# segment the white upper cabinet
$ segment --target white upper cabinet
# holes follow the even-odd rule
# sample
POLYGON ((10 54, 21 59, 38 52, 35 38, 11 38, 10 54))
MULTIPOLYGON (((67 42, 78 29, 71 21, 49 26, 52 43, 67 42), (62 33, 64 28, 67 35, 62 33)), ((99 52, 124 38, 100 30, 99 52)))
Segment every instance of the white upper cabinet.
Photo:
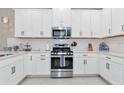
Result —
POLYGON ((21 37, 19 36, 23 37, 25 35, 24 30, 24 14, 16 10, 15 11, 15 37, 21 37))
POLYGON ((103 12, 102 15, 102 29, 103 37, 110 36, 112 36, 124 34, 124 9, 122 8, 111 8, 113 9, 108 8, 104 8, 102 12, 103 12))
POLYGON ((80 37, 81 36, 81 32, 80 21, 81 21, 80 18, 80 10, 74 9, 75 10, 71 10, 71 14, 72 18, 71 16, 72 28, 72 37, 80 37))
POLYGON ((112 26, 111 21, 112 23, 111 16, 111 9, 109 8, 104 8, 102 11, 102 25, 101 23, 102 27, 102 32, 101 36, 103 37, 112 35, 112 26))
POLYGON ((85 37, 91 37, 91 15, 90 11, 87 11, 83 10, 85 11, 80 11, 81 13, 81 20, 80 18, 81 22, 80 24, 81 24, 80 28, 81 26, 80 36, 85 37))
POLYGON ((52 37, 52 30, 51 32, 52 26, 52 9, 46 9, 44 10, 45 14, 44 12, 44 18, 43 23, 44 21, 43 26, 43 30, 44 28, 43 32, 43 36, 46 37, 52 37))
POLYGON ((112 33, 113 35, 124 34, 124 9, 122 8, 112 8, 112 33))
POLYGON ((50 9, 15 9, 15 37, 51 37, 51 30, 52 14, 52 10, 50 9))
POLYGON ((71 18, 72 22, 71 20, 72 24, 72 37, 89 37, 87 38, 94 37, 100 37, 101 29, 101 10, 91 10, 77 9, 72 9, 72 18, 71 16, 72 20, 71 18))
POLYGON ((52 22, 52 26, 71 26, 71 9, 69 8, 53 8, 52 11, 53 15, 52 22))
POLYGON ((95 10, 91 12, 91 22, 90 20, 91 24, 91 30, 90 28, 91 32, 91 37, 101 37, 101 31, 102 33, 101 28, 101 11, 99 10, 95 10))

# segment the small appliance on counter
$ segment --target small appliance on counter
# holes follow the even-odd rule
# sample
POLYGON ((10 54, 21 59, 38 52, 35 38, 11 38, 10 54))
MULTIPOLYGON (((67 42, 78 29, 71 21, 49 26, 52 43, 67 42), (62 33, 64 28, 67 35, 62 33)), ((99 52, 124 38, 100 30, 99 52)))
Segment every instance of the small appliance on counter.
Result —
POLYGON ((28 42, 26 45, 23 46, 25 46, 23 50, 26 51, 31 51, 32 49, 30 44, 29 46, 28 42))
POLYGON ((103 43, 100 43, 99 47, 99 51, 109 51, 109 47, 105 42, 101 42, 103 43))
POLYGON ((19 50, 19 46, 15 45, 17 46, 13 46, 13 50, 16 51, 17 51, 19 50))
POLYGON ((88 51, 93 51, 93 47, 91 43, 89 43, 88 46, 88 51))

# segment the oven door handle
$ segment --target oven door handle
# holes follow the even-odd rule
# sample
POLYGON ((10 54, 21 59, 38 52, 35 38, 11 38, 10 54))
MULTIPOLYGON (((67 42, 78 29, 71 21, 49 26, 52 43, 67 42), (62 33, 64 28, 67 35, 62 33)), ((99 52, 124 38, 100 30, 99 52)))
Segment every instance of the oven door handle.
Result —
POLYGON ((65 67, 66 66, 65 61, 65 57, 63 57, 63 66, 65 67))
POLYGON ((60 60, 60 67, 63 67, 63 62, 64 60, 63 55, 61 55, 60 60))

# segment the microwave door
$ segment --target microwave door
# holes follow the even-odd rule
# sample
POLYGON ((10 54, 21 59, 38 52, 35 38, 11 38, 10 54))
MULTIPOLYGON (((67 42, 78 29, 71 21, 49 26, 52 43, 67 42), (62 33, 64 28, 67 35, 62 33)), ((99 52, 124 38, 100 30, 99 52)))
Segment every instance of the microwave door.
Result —
POLYGON ((66 35, 64 30, 61 30, 60 33, 60 38, 64 38, 65 36, 66 35))

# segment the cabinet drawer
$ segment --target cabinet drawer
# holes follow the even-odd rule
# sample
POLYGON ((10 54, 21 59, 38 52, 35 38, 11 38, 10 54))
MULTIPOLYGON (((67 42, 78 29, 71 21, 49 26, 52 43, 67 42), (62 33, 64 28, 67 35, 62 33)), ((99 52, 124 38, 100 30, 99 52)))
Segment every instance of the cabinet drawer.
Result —
POLYGON ((83 57, 97 57, 97 54, 93 54, 83 53, 74 53, 74 57, 77 57, 75 58, 80 57, 82 58, 83 57))

